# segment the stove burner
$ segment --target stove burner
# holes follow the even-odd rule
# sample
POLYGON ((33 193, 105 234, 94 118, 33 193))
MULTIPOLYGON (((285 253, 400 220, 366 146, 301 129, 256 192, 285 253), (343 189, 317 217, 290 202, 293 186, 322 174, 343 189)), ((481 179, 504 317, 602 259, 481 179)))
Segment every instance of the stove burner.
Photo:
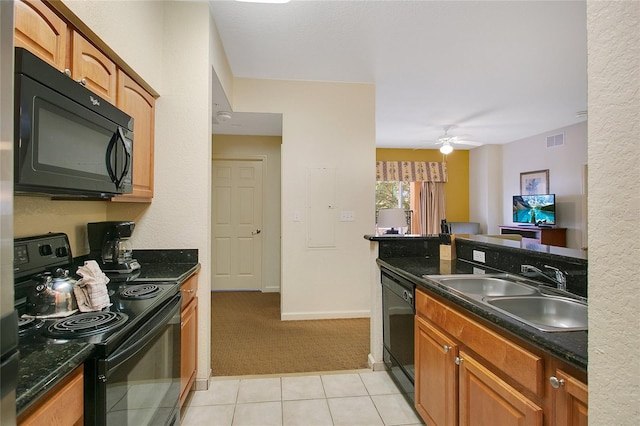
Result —
POLYGON ((153 284, 144 284, 142 285, 136 285, 128 287, 124 290, 120 292, 120 297, 126 299, 146 299, 156 297, 160 291, 160 289, 157 285, 153 284))
POLYGON ((18 320, 18 330, 19 336, 23 336, 29 334, 34 331, 38 330, 40 328, 44 325, 44 321, 42 319, 32 318, 26 318, 20 317, 18 320))
POLYGON ((127 321, 128 317, 125 313, 104 311, 102 312, 90 312, 78 314, 71 317, 56 321, 47 328, 48 334, 53 337, 68 338, 72 338, 83 337, 100 333, 120 327, 127 321))

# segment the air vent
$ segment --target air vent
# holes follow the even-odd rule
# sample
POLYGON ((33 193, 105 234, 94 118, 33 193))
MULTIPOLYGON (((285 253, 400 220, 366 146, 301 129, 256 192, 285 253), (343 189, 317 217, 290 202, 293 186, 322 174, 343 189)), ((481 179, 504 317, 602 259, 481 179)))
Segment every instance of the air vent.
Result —
POLYGON ((555 135, 547 136, 546 140, 546 144, 547 148, 550 148, 564 145, 564 133, 560 133, 555 135))

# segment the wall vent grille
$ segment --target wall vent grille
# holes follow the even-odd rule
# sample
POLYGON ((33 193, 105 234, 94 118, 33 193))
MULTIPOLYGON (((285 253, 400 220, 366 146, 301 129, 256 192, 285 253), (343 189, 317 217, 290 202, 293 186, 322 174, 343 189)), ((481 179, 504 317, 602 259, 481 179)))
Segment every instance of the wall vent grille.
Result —
POLYGON ((555 135, 547 136, 546 140, 546 144, 547 148, 550 148, 564 145, 564 133, 560 133, 555 135))

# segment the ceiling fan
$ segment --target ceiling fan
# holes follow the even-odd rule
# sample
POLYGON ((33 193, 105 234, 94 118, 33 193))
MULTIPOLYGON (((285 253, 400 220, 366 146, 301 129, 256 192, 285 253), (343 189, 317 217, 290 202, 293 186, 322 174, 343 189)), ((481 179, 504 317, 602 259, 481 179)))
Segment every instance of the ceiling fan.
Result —
POLYGON ((451 136, 447 133, 449 128, 444 128, 444 135, 440 136, 435 144, 438 145, 442 145, 439 150, 444 154, 450 154, 453 150, 452 144, 458 144, 474 146, 481 146, 482 144, 478 142, 474 142, 466 140, 463 136, 451 136))

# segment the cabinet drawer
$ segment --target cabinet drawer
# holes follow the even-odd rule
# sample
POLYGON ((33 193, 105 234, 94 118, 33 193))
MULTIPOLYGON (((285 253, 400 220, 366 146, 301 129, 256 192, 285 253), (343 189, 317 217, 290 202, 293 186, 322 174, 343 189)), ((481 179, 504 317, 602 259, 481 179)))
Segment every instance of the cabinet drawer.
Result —
POLYGON ((194 274, 189 278, 182 283, 181 288, 182 296, 183 296, 182 300, 181 309, 185 308, 197 294, 197 284, 198 274, 194 274))
POLYGON ((542 358, 529 352, 482 325, 420 291, 416 291, 416 314, 432 322, 464 345, 489 362, 525 388, 539 396, 543 395, 544 385, 543 377, 544 371, 544 363, 542 358))

